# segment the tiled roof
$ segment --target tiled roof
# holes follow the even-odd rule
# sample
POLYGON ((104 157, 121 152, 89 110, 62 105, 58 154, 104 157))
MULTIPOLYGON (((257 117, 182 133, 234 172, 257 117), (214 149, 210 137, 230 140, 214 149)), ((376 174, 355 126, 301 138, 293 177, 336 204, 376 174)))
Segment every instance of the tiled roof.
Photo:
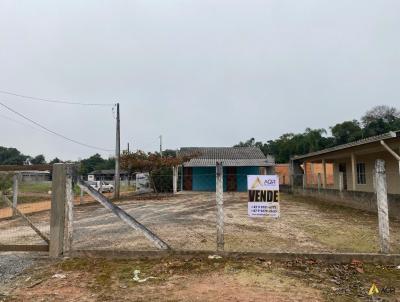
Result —
POLYGON ((362 145, 378 142, 382 140, 394 138, 400 138, 400 130, 398 131, 393 131, 383 134, 363 139, 348 143, 325 149, 319 151, 306 154, 305 155, 295 156, 291 159, 294 160, 305 159, 311 157, 321 155, 328 153, 346 149, 362 145))
POLYGON ((259 148, 253 147, 184 147, 178 152, 179 156, 192 156, 194 157, 183 165, 186 167, 205 167, 216 166, 216 162, 221 162, 225 166, 270 166, 274 165, 274 159, 270 156, 266 157, 259 148))

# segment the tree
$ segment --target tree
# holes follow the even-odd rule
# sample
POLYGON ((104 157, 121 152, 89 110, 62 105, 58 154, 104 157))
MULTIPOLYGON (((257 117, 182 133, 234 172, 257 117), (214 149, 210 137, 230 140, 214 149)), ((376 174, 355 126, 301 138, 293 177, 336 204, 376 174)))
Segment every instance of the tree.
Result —
POLYGON ((81 160, 80 165, 80 173, 84 175, 86 175, 95 170, 114 169, 115 167, 115 158, 103 159, 100 154, 96 154, 86 159, 81 160))
POLYGON ((22 153, 15 148, 12 148, 0 147, 0 164, 3 165, 22 165, 24 162, 28 157, 28 156, 21 154, 22 153))
POLYGON ((48 163, 50 164, 61 163, 62 161, 57 157, 55 158, 48 163))
POLYGON ((175 151, 171 152, 163 152, 163 157, 161 157, 160 153, 148 153, 138 150, 136 153, 130 153, 124 152, 121 158, 121 167, 131 173, 134 172, 149 172, 151 177, 152 186, 156 189, 157 192, 172 192, 172 167, 175 166, 180 165, 196 155, 182 157, 178 157, 175 151))
POLYGON ((380 105, 374 107, 366 112, 364 116, 361 119, 362 122, 364 127, 368 126, 370 124, 379 120, 381 120, 385 123, 389 124, 400 118, 400 111, 395 108, 396 107, 392 107, 385 105, 380 105))
POLYGON ((30 162, 33 164, 45 164, 46 162, 44 155, 37 155, 37 156, 31 159, 30 162))
POLYGON ((363 135, 362 128, 361 129, 360 124, 357 120, 354 120, 350 121, 346 121, 342 123, 336 124, 335 126, 331 127, 331 131, 334 138, 335 145, 338 145, 347 143, 355 141, 361 139, 363 135))
POLYGON ((0 173, 0 192, 4 192, 3 193, 10 189, 12 187, 13 181, 12 176, 9 174, 4 173, 0 173))
POLYGON ((383 134, 387 132, 392 131, 400 130, 400 111, 394 107, 390 107, 385 105, 381 105, 375 107, 368 111, 366 113, 361 119, 364 127, 363 132, 364 137, 368 137, 383 134))

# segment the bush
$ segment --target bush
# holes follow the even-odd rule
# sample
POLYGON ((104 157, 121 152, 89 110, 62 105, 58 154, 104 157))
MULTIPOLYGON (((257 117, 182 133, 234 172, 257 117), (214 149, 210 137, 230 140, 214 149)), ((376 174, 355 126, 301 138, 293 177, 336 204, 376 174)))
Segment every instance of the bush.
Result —
POLYGON ((156 170, 152 171, 150 175, 151 187, 157 189, 155 190, 159 193, 173 192, 173 177, 172 168, 170 167, 163 167, 156 170))
POLYGON ((5 192, 11 189, 13 184, 13 180, 11 175, 9 174, 5 174, 1 173, 0 176, 0 191, 5 192))

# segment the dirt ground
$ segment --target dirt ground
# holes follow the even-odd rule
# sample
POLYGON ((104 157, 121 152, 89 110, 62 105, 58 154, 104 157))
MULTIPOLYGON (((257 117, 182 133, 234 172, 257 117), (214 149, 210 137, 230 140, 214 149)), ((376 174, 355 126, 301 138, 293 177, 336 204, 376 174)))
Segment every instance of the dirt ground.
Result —
POLYGON ((269 301, 273 302, 296 301, 400 301, 400 268, 385 266, 367 265, 356 260, 344 265, 330 265, 310 260, 299 260, 287 262, 274 262, 264 258, 246 259, 210 259, 206 257, 187 259, 168 258, 153 260, 114 260, 92 259, 67 259, 57 262, 51 262, 29 269, 6 286, 0 287, 0 301, 8 302, 15 301, 184 301, 269 301), (373 282, 380 292, 372 298, 368 294, 373 282))
MULTIPOLYGON (((379 252, 377 215, 357 210, 332 205, 313 199, 282 194, 280 219, 254 218, 247 217, 247 195, 240 193, 226 193, 224 197, 225 225, 225 251, 254 252, 379 252)), ((216 218, 215 195, 211 193, 190 194, 186 193, 177 195, 138 197, 134 200, 120 201, 118 205, 168 243, 174 250, 215 250, 216 226, 216 218)), ((137 231, 133 230, 106 209, 97 203, 75 206, 74 216, 73 248, 91 250, 95 249, 108 250, 155 250, 154 246, 137 231)), ((43 241, 20 219, 0 220, 0 244, 39 244, 43 241)), ((393 253, 400 253, 400 222, 392 219, 390 223, 391 247, 393 253)), ((49 233, 49 211, 44 211, 28 216, 43 233, 49 233)))
MULTIPOLYGON (((281 215, 280 219, 256 218, 249 218, 247 214, 247 195, 240 193, 226 193, 224 197, 225 225, 225 251, 276 252, 379 252, 377 221, 376 215, 357 210, 327 204, 320 201, 287 195, 282 195, 281 208, 281 215)), ((216 226, 215 194, 202 193, 200 194, 186 194, 160 199, 129 200, 119 203, 122 208, 158 235, 174 249, 183 250, 215 250, 216 226)), ((74 228, 74 248, 79 249, 151 250, 155 248, 142 235, 131 229, 102 206, 93 205, 76 208, 74 228)), ((400 222, 391 220, 392 252, 400 253, 400 222)))

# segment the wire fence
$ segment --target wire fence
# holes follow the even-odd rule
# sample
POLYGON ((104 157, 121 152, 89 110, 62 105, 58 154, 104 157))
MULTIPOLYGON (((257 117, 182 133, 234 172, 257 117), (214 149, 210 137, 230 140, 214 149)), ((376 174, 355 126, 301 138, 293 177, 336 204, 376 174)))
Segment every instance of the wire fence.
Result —
MULTIPOLYGON (((356 195, 352 195, 342 203, 338 203, 327 194, 300 194, 309 188, 318 192, 314 187, 305 186, 305 176, 300 174, 293 176, 293 188, 299 189, 292 194, 283 193, 284 184, 280 194, 280 218, 261 217, 253 218, 248 215, 248 196, 247 173, 229 173, 225 170, 222 177, 223 189, 223 222, 224 250, 235 252, 355 252, 380 252, 380 243, 378 215, 372 210, 354 208, 356 195)), ((187 176, 180 169, 177 178, 178 194, 173 194, 173 173, 161 173, 149 175, 148 190, 139 190, 134 183, 124 184, 120 200, 113 200, 113 192, 102 192, 105 197, 168 244, 174 250, 194 250, 215 251, 217 247, 217 212, 216 191, 217 177, 216 173, 193 173, 187 176)), ((146 238, 140 230, 131 227, 87 193, 81 194, 81 190, 76 183, 73 189, 73 219, 72 250, 139 251, 156 250, 154 244, 146 238)), ((14 212, 11 204, 15 198, 14 189, 3 190, 4 196, 0 202, 0 245, 25 244, 45 244, 45 242, 31 226, 30 221, 44 236, 49 236, 52 182, 19 182, 16 208, 28 217, 29 221, 14 212)), ((391 218, 389 223, 390 251, 394 253, 400 253, 400 220, 391 218)), ((373 190, 367 195, 363 191, 359 203, 374 205, 377 211, 377 194, 373 190)), ((389 196, 392 188, 390 184, 397 182, 398 174, 390 172, 385 174, 389 196)), ((376 185, 375 176, 371 173, 365 173, 365 182, 376 185)), ((319 181, 319 189, 324 193, 323 182, 319 181)), ((393 203, 389 197, 389 214, 393 203)), ((327 191, 339 191, 326 187, 327 191)), ((392 194, 396 198, 400 199, 400 195, 392 194)), ((335 181, 333 188, 338 187, 335 181)))
POLYGON ((1 182, 2 186, 0 201, 0 245, 46 245, 50 232, 51 187, 51 181, 45 181, 36 182, 28 181, 22 181, 18 174, 7 173, 3 173, 1 182))
MULTIPOLYGON (((224 251, 242 252, 380 252, 378 218, 376 213, 360 210, 326 201, 322 195, 311 197, 281 193, 280 200, 281 218, 252 218, 248 216, 248 199, 246 174, 223 174, 224 243, 224 251)), ((216 250, 217 238, 216 174, 206 173, 191 176, 191 181, 179 174, 182 188, 191 186, 191 190, 184 190, 175 195, 170 192, 141 194, 128 196, 116 204, 165 241, 175 250, 216 250)), ((75 207, 74 220, 74 239, 73 248, 77 250, 152 250, 156 248, 140 232, 131 228, 98 203, 89 206, 75 207)), ((390 220, 391 252, 400 252, 400 222, 394 218, 390 220)), ((172 185, 172 175, 157 175, 157 182, 172 185)))

